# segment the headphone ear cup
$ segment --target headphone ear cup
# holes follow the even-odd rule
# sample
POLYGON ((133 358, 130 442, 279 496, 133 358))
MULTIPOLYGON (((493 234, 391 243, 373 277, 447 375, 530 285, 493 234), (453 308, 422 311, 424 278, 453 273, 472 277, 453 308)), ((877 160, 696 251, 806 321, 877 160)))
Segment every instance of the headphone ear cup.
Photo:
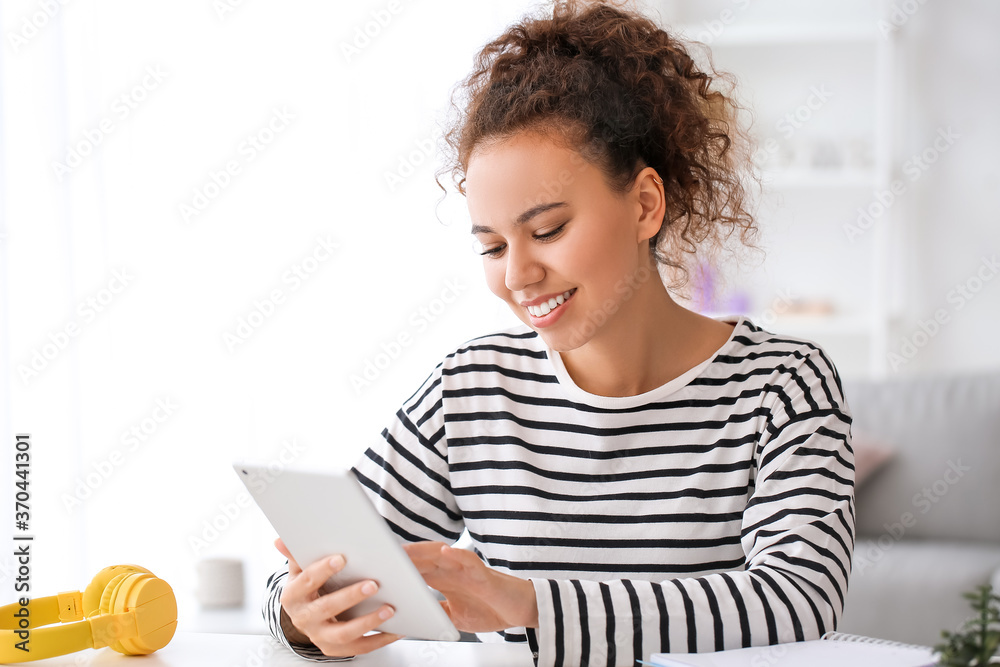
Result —
MULTIPOLYGON (((107 610, 103 613, 114 614, 122 614, 130 610, 127 605, 127 594, 130 589, 137 581, 152 576, 142 573, 128 573, 115 578, 112 582, 114 585, 109 584, 110 593, 108 597, 107 606, 107 610)), ((113 650, 126 655, 130 654, 129 650, 123 646, 124 639, 120 639, 109 645, 113 650)))
POLYGON ((112 597, 117 590, 120 583, 131 573, 119 573, 110 579, 106 584, 102 593, 97 611, 101 615, 106 615, 112 612, 112 597))
POLYGON ((105 567, 94 577, 85 589, 82 595, 84 617, 89 617, 101 612, 101 602, 110 581, 119 574, 126 573, 141 572, 151 574, 147 569, 134 565, 124 564, 105 567))
POLYGON ((115 650, 126 655, 142 655, 154 652, 169 643, 176 629, 177 610, 175 596, 169 584, 151 574, 141 573, 129 574, 117 584, 111 595, 109 605, 112 614, 135 612, 137 636, 124 638, 110 646, 115 650))

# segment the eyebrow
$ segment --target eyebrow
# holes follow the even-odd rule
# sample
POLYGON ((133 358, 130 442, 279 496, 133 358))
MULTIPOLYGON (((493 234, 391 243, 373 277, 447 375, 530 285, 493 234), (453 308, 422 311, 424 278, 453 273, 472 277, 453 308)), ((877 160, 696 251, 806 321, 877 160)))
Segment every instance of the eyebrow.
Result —
MULTIPOLYGON (((563 201, 551 202, 539 204, 528 209, 521 213, 515 220, 515 228, 525 224, 533 218, 549 210, 568 206, 568 202, 563 201)), ((481 233, 494 233, 493 229, 487 226, 473 225, 471 232, 473 235, 481 233)))

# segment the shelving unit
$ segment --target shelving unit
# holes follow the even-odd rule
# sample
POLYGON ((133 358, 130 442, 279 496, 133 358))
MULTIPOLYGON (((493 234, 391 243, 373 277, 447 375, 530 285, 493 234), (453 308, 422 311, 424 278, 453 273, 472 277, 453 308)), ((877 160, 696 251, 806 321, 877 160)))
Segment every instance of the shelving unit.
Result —
MULTIPOLYGON (((760 93, 760 97, 743 100, 753 109, 755 137, 762 148, 768 138, 778 140, 783 152, 767 155, 761 170, 764 193, 757 217, 767 241, 767 257, 756 273, 735 275, 725 266, 731 288, 743 285, 753 306, 744 314, 769 330, 814 340, 830 353, 842 375, 884 377, 888 371, 889 335, 899 310, 890 294, 890 277, 899 253, 892 243, 898 212, 888 205, 860 237, 844 232, 875 199, 876 193, 889 191, 893 178, 893 158, 896 32, 880 30, 880 20, 888 21, 889 7, 887 0, 832 5, 790 0, 763 0, 752 5, 729 0, 661 0, 660 14, 685 39, 708 43, 716 69, 736 75, 741 90, 760 93), (780 312, 786 304, 778 295, 789 291, 813 304, 829 303, 833 312, 822 315, 799 315, 780 312), (819 159, 809 142, 832 152, 835 159, 819 159), (822 85, 829 95, 809 100, 810 80, 814 93, 822 85), (864 146, 864 159, 850 153, 849 146, 864 146), (783 144, 774 133, 777 128, 787 141, 783 144)), ((716 316, 733 312, 708 312, 716 316)))

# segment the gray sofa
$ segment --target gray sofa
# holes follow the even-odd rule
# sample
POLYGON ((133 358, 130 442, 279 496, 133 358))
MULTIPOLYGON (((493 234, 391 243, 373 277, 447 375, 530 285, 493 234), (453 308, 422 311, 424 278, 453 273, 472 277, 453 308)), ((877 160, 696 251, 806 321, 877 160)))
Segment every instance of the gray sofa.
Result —
POLYGON ((839 631, 931 646, 940 641, 941 629, 955 630, 970 614, 969 602, 960 594, 991 581, 1000 592, 1000 371, 979 374, 897 377, 881 381, 844 379, 844 391, 855 420, 851 430, 855 440, 866 436, 894 446, 896 454, 856 489, 857 533, 853 569, 839 631))

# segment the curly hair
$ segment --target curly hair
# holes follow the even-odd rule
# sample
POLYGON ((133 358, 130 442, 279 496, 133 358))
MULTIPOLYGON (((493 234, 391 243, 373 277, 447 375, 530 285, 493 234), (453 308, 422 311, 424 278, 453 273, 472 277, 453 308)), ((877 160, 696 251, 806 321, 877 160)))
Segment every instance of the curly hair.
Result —
POLYGON ((716 72, 708 53, 708 72, 700 71, 688 51, 692 48, 638 12, 608 1, 556 0, 542 17, 526 16, 484 46, 475 59, 475 67, 451 95, 452 120, 443 133, 445 164, 434 177, 443 191, 439 176, 450 172, 458 191, 465 196, 465 174, 471 157, 476 149, 524 131, 538 131, 574 150, 601 170, 611 191, 620 195, 628 190, 641 169, 652 166, 663 180, 667 207, 660 230, 650 241, 651 254, 671 278, 668 289, 682 288, 690 280, 690 267, 706 258, 711 265, 733 231, 739 228, 742 244, 751 247, 758 232, 744 179, 760 182, 752 163, 750 134, 736 122, 741 108, 732 95, 712 88, 713 80, 728 83, 727 93, 736 87, 731 75, 716 72))

